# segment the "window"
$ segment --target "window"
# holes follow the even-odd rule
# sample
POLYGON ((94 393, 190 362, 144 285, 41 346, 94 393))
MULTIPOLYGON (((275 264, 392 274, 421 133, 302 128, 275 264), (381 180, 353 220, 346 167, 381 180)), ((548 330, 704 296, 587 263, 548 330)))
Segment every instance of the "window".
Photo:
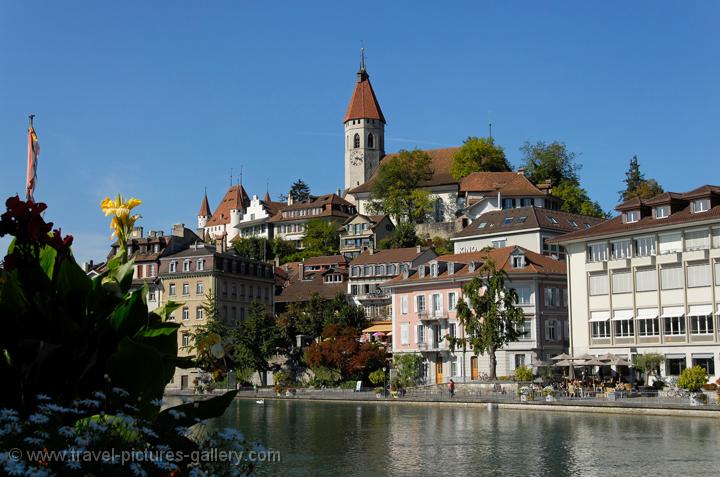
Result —
POLYGON ((155 291, 149 291, 148 294, 148 301, 155 301, 155 291))
POLYGON ((437 277, 438 275, 438 265, 435 261, 435 263, 431 263, 430 267, 430 271, 431 277, 437 277))
POLYGON ((196 318, 197 320, 201 320, 204 319, 204 310, 202 307, 198 306, 197 308, 196 306, 196 318))
POLYGON ((591 334, 592 338, 610 338, 610 329, 608 321, 602 321, 600 322, 592 322, 591 334))
POLYGON ((183 307, 182 310, 182 320, 188 320, 189 318, 189 308, 187 307, 183 307))
POLYGON ((634 336, 634 325, 632 313, 632 310, 627 310, 628 313, 623 313, 619 315, 617 311, 613 319, 615 330, 615 337, 630 337, 634 336), (621 317, 625 319, 617 319, 621 317))
POLYGON ((451 338, 455 338, 457 335, 457 328, 456 323, 449 323, 448 328, 448 334, 451 338))
POLYGON ((686 333, 685 324, 685 319, 683 314, 679 314, 674 312, 669 313, 663 312, 663 330, 665 335, 683 335, 686 333))
POLYGON ((655 217, 656 219, 660 219, 667 218, 670 214, 670 206, 664 205, 666 206, 659 206, 655 208, 655 217))
POLYGON ((576 221, 574 220, 568 219, 568 222, 573 229, 577 229, 578 227, 578 225, 576 221))
POLYGON ((400 326, 400 344, 403 345, 408 345, 409 343, 409 323, 401 323, 400 326))
POLYGON ((560 305, 559 288, 553 287, 545 287, 545 307, 559 307, 560 305))
POLYGON ((504 218, 503 223, 503 225, 511 225, 514 217, 511 216, 509 217, 504 218))
POLYGON ((396 266, 393 264, 388 264, 387 267, 387 274, 390 275, 395 275, 396 273, 396 266))
POLYGON ((502 208, 505 209, 510 209, 515 207, 515 199, 511 198, 505 198, 507 199, 502 199, 502 208))
POLYGON ((683 357, 668 357, 666 360, 666 375, 671 376, 679 376, 686 367, 686 359, 683 355, 683 357))
POLYGON ((636 271, 636 291, 640 292, 645 291, 653 291, 657 290, 657 273, 655 268, 637 268, 636 271))
POLYGON ((448 308, 451 312, 452 311, 456 309, 457 301, 457 294, 454 292, 450 292, 448 295, 448 308))
POLYGON ((699 200, 694 200, 692 203, 692 212, 695 213, 699 213, 707 211, 710 209, 710 200, 708 199, 697 199, 699 200))
POLYGON ((604 273, 589 274, 589 289, 590 295, 607 295, 609 292, 608 275, 604 273))
POLYGON ((630 239, 615 241, 611 242, 611 253, 613 259, 621 259, 630 258, 631 255, 630 250, 630 239))
POLYGON ((525 223, 527 219, 527 216, 520 216, 522 217, 518 217, 516 222, 519 224, 525 223))
POLYGON ((372 133, 370 133, 369 135, 368 133, 367 146, 369 148, 374 148, 374 137, 372 133))
POLYGON ((522 207, 533 206, 534 204, 534 198, 522 198, 521 201, 521 205, 522 207))
POLYGON ((624 217, 624 222, 627 223, 631 223, 638 222, 640 219, 640 213, 638 210, 635 210, 631 211, 625 212, 624 217))
POLYGON ((545 341, 555 341, 559 339, 559 322, 556 320, 547 320, 545 323, 545 341))
POLYGON ((590 244, 587 249, 588 259, 589 262, 593 262, 608 261, 608 251, 606 243, 600 243, 598 244, 590 244))
POLYGON ((532 305, 531 301, 532 293, 531 287, 527 286, 520 286, 515 289, 518 297, 517 305, 532 305))
POLYGON ((518 332, 521 334, 519 340, 532 340, 532 320, 524 320, 520 326, 519 325, 518 332))
POLYGON ((155 268, 155 264, 149 264, 148 267, 148 276, 150 277, 154 277, 156 272, 155 268))
POLYGON ((682 238, 680 232, 672 232, 674 233, 663 234, 659 235, 659 253, 662 254, 677 252, 681 251, 681 246, 682 238))
POLYGON ((201 295, 204 294, 204 282, 200 281, 199 280, 196 284, 196 293, 197 295, 201 295))
POLYGON ((424 312, 425 310, 425 296, 423 295, 420 295, 416 296, 416 311, 419 312, 424 312))
POLYGON ((425 341, 424 325, 417 325, 416 342, 419 343, 424 343, 425 341))
POLYGON ((176 294, 176 285, 174 284, 170 284, 169 287, 169 295, 171 296, 175 296, 176 294))
POLYGON ((506 246, 506 239, 502 239, 498 240, 493 240, 492 243, 492 247, 495 248, 502 248, 506 246))
POLYGON ((666 266, 662 268, 660 272, 661 282, 661 289, 665 290, 670 289, 678 289, 683 287, 683 270, 681 265, 676 265, 672 266, 666 266))
POLYGON ((714 358, 712 354, 707 355, 692 355, 692 366, 700 366, 705 369, 708 375, 715 375, 714 362, 714 358))
POLYGON ((175 261, 170 261, 169 266, 169 272, 171 273, 175 273, 176 271, 177 266, 177 262, 175 261))
POLYGON ((432 295, 432 310, 433 314, 440 313, 442 310, 442 304, 441 295, 436 293, 432 295))
POLYGON ((189 272, 191 268, 190 265, 190 260, 184 260, 183 263, 183 271, 185 272, 189 272))
POLYGON ((353 145, 354 148, 356 149, 360 147, 360 138, 359 134, 356 133, 354 136, 353 145))
POLYGON ((720 286, 720 261, 716 262, 715 262, 714 266, 715 270, 715 285, 720 286))
POLYGON ((709 234, 707 229, 700 229, 702 230, 685 231, 685 251, 701 250, 708 249, 710 246, 709 234))
POLYGON ((481 229, 486 227, 487 223, 486 222, 482 222, 478 224, 478 229, 481 229))
POLYGON ((525 354, 516 354, 514 357, 515 365, 515 369, 516 369, 525 365, 525 354))
POLYGON ((458 357, 456 356, 451 356, 450 359, 450 375, 453 376, 457 376, 458 374, 458 365, 457 367, 458 357))
POLYGON ((189 347, 190 345, 190 335, 187 333, 183 333, 182 335, 182 339, 181 344, 182 342, 182 347, 189 347))
POLYGON ((712 243, 712 247, 715 248, 720 248, 720 227, 715 227, 711 229, 712 243))
POLYGON ((563 259, 565 256, 565 248, 561 246, 556 244, 552 244, 548 243, 549 237, 543 237, 543 255, 544 255, 559 259, 563 259))
POLYGON ((552 224, 553 224, 557 225, 558 223, 557 219, 553 216, 548 216, 548 218, 552 224))
POLYGON ((401 313, 403 314, 407 314, 408 312, 408 297, 404 295, 402 296, 401 297, 401 313))
POLYGON ((203 271, 204 269, 204 260, 202 259, 198 259, 196 263, 196 270, 199 271, 203 271))
POLYGON ((628 269, 623 271, 619 271, 613 272, 612 277, 612 293, 627 293, 632 292, 632 274, 628 269))
POLYGON ((637 257, 649 256, 653 256, 656 254, 655 241, 654 237, 643 237, 635 240, 635 248, 634 252, 637 257))
POLYGON ((710 286, 712 281, 710 263, 687 263, 687 285, 689 288, 694 287, 699 287, 710 286))
POLYGON ((512 267, 517 269, 526 267, 525 260, 525 255, 523 254, 512 255, 512 267))
POLYGON ((708 334, 712 335, 714 331, 714 318, 712 305, 690 305, 688 312, 688 317, 690 318, 691 332, 693 334, 708 334))
POLYGON ((638 336, 644 337, 653 336, 659 336, 660 334, 658 315, 658 310, 654 308, 648 309, 638 309, 637 321, 638 331, 638 336))

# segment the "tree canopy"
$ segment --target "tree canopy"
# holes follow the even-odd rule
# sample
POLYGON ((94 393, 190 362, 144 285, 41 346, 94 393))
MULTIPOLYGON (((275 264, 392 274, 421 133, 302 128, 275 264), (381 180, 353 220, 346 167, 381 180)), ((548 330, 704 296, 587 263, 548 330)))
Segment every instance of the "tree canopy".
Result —
POLYGON ((381 162, 377 177, 372 186, 370 208, 377 213, 381 211, 394 217, 399 221, 403 218, 412 223, 422 222, 428 215, 432 209, 432 202, 428 191, 419 187, 422 183, 430 180, 433 175, 432 161, 429 155, 423 151, 417 149, 412 151, 402 150, 398 154, 385 159, 381 162))
POLYGON ((307 251, 318 256, 334 254, 338 252, 339 246, 339 232, 337 223, 331 221, 316 219, 311 219, 307 224, 303 241, 304 246, 307 251))
POLYGON ((274 258, 272 243, 267 240, 269 239, 262 237, 237 237, 232 243, 234 250, 241 256, 256 260, 266 260, 274 258))
POLYGON ((462 147, 454 154, 451 169, 451 174, 457 181, 474 172, 502 172, 511 171, 512 169, 505 155, 504 150, 501 146, 496 145, 492 137, 487 138, 483 137, 469 137, 464 142, 462 147))
POLYGON ((624 181, 626 186, 624 190, 619 191, 620 201, 625 201, 637 197, 641 199, 649 199, 665 191, 655 179, 645 179, 643 174, 640 169, 639 162, 636 155, 631 158, 628 171, 625 173, 626 177, 624 181))
POLYGON ((496 352, 508 343, 515 342, 522 336, 521 327, 524 320, 524 316, 522 308, 516 306, 518 299, 516 291, 505 287, 506 274, 503 270, 498 270, 492 260, 487 260, 480 271, 480 276, 473 278, 464 288, 464 296, 457 302, 457 315, 467 334, 462 338, 447 336, 453 350, 458 346, 469 346, 475 354, 488 354, 490 361, 490 379, 496 378, 496 369, 497 363, 496 352))
POLYGON ((279 195, 279 199, 284 202, 287 201, 288 197, 292 198, 293 202, 298 202, 312 198, 310 188, 302 179, 298 179, 292 184, 288 195, 282 194, 279 195))
POLYGON ((388 236, 382 239, 379 244, 379 249, 386 249, 399 248, 414 247, 420 243, 419 238, 417 237, 414 224, 407 222, 400 222, 392 233, 388 236))
POLYGON ((526 172, 528 179, 537 184, 547 181, 552 182, 552 194, 563 200, 562 211, 597 217, 603 217, 607 215, 602 209, 599 203, 591 199, 586 189, 581 186, 578 172, 582 167, 574 161, 577 154, 568 150, 566 145, 562 142, 556 141, 548 144, 542 141, 534 143, 526 142, 520 149, 523 155, 522 166, 526 172))

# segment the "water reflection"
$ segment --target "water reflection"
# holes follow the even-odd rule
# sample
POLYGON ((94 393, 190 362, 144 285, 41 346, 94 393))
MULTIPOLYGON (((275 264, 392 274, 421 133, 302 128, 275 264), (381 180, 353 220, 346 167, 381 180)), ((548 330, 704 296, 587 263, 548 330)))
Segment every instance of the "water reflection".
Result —
POLYGON ((714 475, 720 461, 717 450, 720 446, 720 428, 718 419, 653 417, 629 415, 601 415, 544 411, 502 410, 477 407, 443 407, 404 405, 320 403, 281 401, 267 401, 262 406, 252 401, 237 400, 217 425, 238 427, 249 438, 281 452, 283 462, 262 465, 259 475, 326 476, 514 475, 542 476, 589 475, 714 475))

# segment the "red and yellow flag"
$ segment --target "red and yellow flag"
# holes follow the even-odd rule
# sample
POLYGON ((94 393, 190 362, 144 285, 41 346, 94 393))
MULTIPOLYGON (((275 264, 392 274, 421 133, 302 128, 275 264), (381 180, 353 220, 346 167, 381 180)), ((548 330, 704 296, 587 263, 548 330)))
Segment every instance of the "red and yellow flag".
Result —
POLYGON ((28 200, 34 201, 33 195, 37 182, 37 166, 40 150, 38 139, 32 123, 32 118, 28 130, 28 148, 27 171, 26 194, 28 200))

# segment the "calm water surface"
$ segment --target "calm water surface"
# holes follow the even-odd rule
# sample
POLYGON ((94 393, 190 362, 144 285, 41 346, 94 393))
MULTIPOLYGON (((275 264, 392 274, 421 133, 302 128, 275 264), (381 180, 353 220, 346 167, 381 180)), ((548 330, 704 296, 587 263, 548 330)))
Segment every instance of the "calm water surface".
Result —
POLYGON ((281 452, 281 463, 265 463, 257 474, 264 476, 455 476, 537 476, 592 475, 609 476, 668 475, 685 476, 718 475, 720 467, 720 419, 653 417, 474 408, 288 401, 266 401, 262 406, 250 400, 236 400, 218 424, 238 428, 249 438, 281 452))

